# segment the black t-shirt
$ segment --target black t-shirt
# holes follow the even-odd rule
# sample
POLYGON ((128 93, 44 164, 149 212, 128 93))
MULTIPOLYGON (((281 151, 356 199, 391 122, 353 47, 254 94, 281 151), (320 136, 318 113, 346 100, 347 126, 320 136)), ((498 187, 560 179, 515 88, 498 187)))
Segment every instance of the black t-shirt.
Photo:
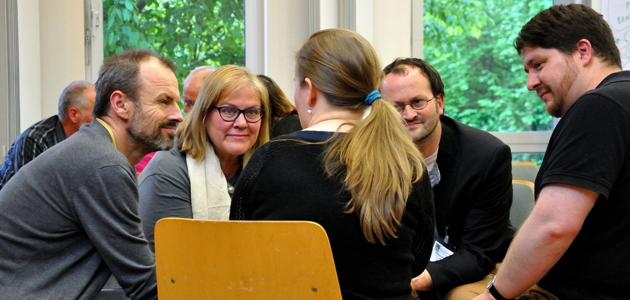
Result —
POLYGON ((630 72, 625 71, 612 74, 602 81, 596 89, 582 95, 569 109, 552 134, 545 156, 536 180, 536 194, 547 184, 561 183, 585 188, 600 194, 593 208, 587 217, 580 232, 564 255, 538 284, 561 299, 629 299, 627 288, 630 284, 630 72))
POLYGON ((411 299, 410 279, 420 274, 428 262, 433 241, 434 223, 434 212, 431 188, 426 170, 422 179, 414 185, 414 189, 408 199, 406 209, 397 232, 398 238, 387 240, 387 246, 368 242, 364 236, 356 214, 344 212, 350 197, 340 181, 329 178, 325 175, 321 158, 327 144, 318 143, 331 137, 329 132, 302 131, 290 136, 282 136, 258 148, 252 156, 240 177, 233 198, 230 215, 230 219, 263 220, 307 220, 319 223, 328 233, 343 299, 411 299))

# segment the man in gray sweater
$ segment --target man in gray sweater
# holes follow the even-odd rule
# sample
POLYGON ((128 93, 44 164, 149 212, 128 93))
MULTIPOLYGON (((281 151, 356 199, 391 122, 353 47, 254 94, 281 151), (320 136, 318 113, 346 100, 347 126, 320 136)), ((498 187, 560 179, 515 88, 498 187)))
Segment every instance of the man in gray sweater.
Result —
POLYGON ((129 50, 105 61, 96 84, 97 93, 93 114, 95 120, 81 128, 79 132, 45 152, 18 172, 0 192, 0 294, 3 299, 94 299, 112 273, 131 299, 158 299, 154 258, 142 231, 138 214, 138 197, 135 165, 146 153, 172 148, 175 126, 183 119, 177 104, 179 100, 178 82, 173 72, 176 68, 172 61, 145 50, 129 50))

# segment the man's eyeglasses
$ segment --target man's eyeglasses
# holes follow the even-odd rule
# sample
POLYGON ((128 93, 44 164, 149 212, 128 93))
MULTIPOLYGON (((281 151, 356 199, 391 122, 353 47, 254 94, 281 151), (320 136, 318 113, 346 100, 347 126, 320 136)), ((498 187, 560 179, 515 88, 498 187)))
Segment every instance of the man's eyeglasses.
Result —
POLYGON ((180 102, 185 106, 187 105, 192 108, 195 103, 195 100, 187 100, 182 96, 180 96, 180 102))
POLYGON ((436 95, 432 97, 434 98, 428 99, 430 100, 417 99, 414 100, 409 103, 401 105, 394 103, 393 105, 396 110, 400 113, 402 114, 404 112, 405 108, 408 104, 410 106, 415 110, 421 110, 425 108, 431 100, 435 99, 438 96, 436 95))
POLYGON ((259 121, 262 117, 265 111, 261 108, 250 108, 243 110, 239 109, 235 107, 226 106, 222 107, 213 106, 211 107, 218 110, 221 118, 227 122, 233 122, 242 114, 244 115, 245 119, 248 123, 255 123, 259 121))

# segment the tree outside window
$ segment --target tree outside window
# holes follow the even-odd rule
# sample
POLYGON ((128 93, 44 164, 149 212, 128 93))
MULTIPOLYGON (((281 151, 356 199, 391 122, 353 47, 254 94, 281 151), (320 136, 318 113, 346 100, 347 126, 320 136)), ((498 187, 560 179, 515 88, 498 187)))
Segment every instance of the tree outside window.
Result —
MULTIPOLYGON (((526 74, 523 70, 522 60, 515 51, 513 43, 521 27, 537 13, 553 5, 553 0, 514 1, 492 0, 424 0, 424 47, 425 59, 438 70, 445 85, 445 113, 465 124, 487 131, 512 132, 527 131, 548 131, 553 129, 553 120, 545 111, 545 107, 535 93, 526 89, 526 74)), ((515 159, 541 161, 542 155, 528 154, 515 159)))
POLYGON ((227 64, 244 65, 245 46, 244 29, 244 0, 103 0, 103 6, 105 11, 104 20, 104 54, 106 58, 132 48, 149 48, 172 59, 178 67, 176 73, 180 86, 190 70, 201 65, 210 65, 217 67, 227 64))

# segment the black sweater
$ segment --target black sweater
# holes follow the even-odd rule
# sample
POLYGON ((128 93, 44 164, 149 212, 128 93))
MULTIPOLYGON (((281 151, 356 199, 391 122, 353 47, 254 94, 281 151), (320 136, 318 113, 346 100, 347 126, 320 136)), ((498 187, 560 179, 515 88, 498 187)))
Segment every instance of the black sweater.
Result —
POLYGON ((291 136, 282 136, 260 147, 250 159, 237 184, 232 203, 230 218, 238 220, 306 220, 316 222, 323 226, 329 237, 343 298, 347 299, 411 299, 410 280, 424 271, 429 259, 434 235, 434 211, 431 186, 426 171, 421 180, 416 183, 408 199, 406 210, 397 232, 398 238, 387 240, 387 246, 368 242, 364 236, 356 213, 343 213, 351 195, 344 190, 342 182, 328 178, 324 173, 322 155, 327 145, 314 143, 330 138, 330 133, 301 131, 291 136))

